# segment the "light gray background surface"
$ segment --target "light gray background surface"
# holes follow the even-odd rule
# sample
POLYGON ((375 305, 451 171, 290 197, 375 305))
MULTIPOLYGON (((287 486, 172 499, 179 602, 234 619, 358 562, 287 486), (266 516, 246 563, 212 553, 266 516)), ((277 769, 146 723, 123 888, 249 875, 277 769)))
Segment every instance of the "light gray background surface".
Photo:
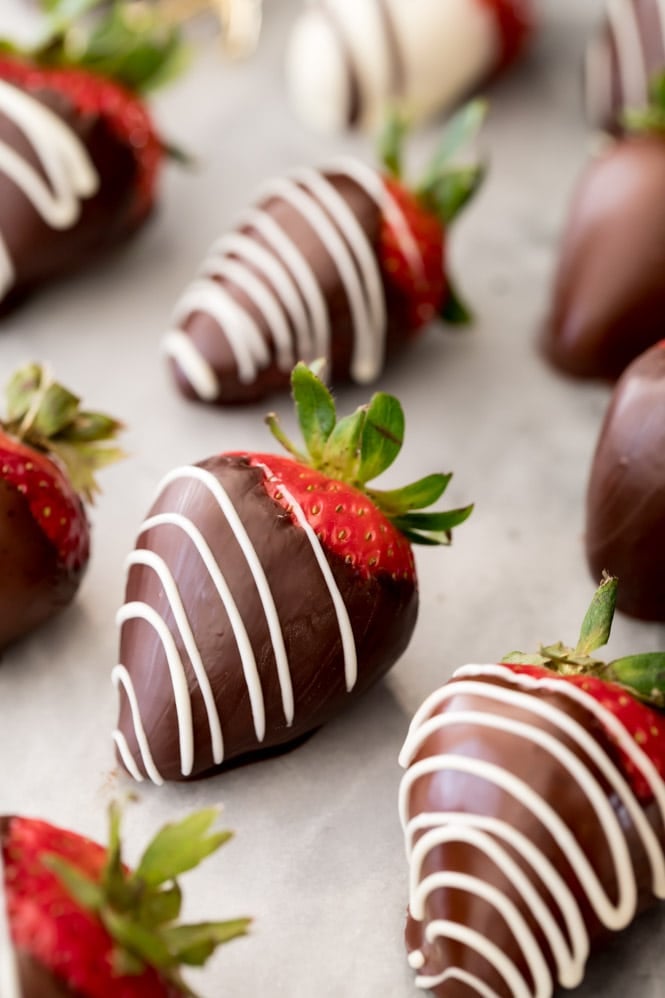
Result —
MULTIPOLYGON (((381 380, 381 388, 401 395, 407 416, 407 443, 387 483, 405 482, 435 469, 456 471, 448 496, 452 504, 476 501, 476 512, 449 550, 418 550, 422 610, 412 644, 385 682, 292 754, 189 785, 138 788, 116 771, 110 739, 117 709, 109 677, 116 655, 115 612, 123 597, 123 563, 159 480, 169 468, 227 449, 268 447, 263 405, 227 412, 189 404, 176 395, 158 350, 174 301, 193 274, 210 242, 226 229, 262 180, 298 162, 319 163, 343 149, 372 160, 370 143, 362 137, 326 141, 303 130, 288 110, 282 83, 282 49, 300 0, 266 0, 264 35, 254 60, 228 65, 209 44, 191 73, 155 102, 162 133, 198 155, 197 171, 166 170, 160 213, 133 243, 99 268, 45 291, 0 328, 0 381, 25 359, 45 360, 90 403, 125 419, 130 459, 103 474, 104 493, 93 513, 94 553, 87 576, 72 610, 4 655, 0 671, 0 812, 33 814, 103 839, 106 803, 114 796, 136 789, 139 800, 126 813, 127 854, 131 861, 159 823, 216 802, 237 838, 189 880, 187 914, 193 918, 254 915, 253 935, 224 949, 192 982, 207 998, 405 998, 417 994, 401 943, 407 875, 396 804, 400 773, 396 759, 411 716, 424 697, 464 662, 493 661, 510 650, 560 638, 573 640, 593 588, 583 557, 583 502, 590 461, 609 391, 561 379, 545 366, 535 350, 567 200, 591 143, 581 114, 580 63, 583 44, 600 9, 600 0, 543 1, 540 36, 522 66, 492 88, 493 107, 485 135, 492 168, 486 187, 454 233, 451 250, 454 272, 479 316, 473 331, 459 335, 431 328, 381 380)), ((662 912, 655 911, 591 967, 579 998, 665 997, 662 912)), ((663 648, 663 630, 617 618, 612 653, 663 648)), ((413 144, 413 164, 420 164, 435 144, 436 126, 421 130, 413 144)), ((340 407, 347 411, 364 401, 364 392, 348 387, 337 391, 340 407)), ((23 0, 1 0, 0 29, 14 19, 23 0)), ((269 401, 293 429, 287 398, 269 401)))

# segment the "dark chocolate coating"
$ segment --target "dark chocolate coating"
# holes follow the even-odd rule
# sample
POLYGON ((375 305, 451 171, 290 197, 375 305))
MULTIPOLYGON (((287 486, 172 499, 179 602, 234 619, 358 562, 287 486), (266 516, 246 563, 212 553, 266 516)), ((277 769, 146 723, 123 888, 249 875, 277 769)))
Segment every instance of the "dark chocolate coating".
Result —
POLYGON ((584 82, 587 113, 591 125, 614 134, 622 134, 626 128, 623 118, 625 111, 644 108, 649 101, 649 82, 665 70, 665 24, 658 0, 622 0, 618 5, 618 15, 613 19, 606 14, 589 46, 585 67, 584 82), (630 57, 620 56, 621 51, 630 53, 630 57))
MULTIPOLYGON (((36 210, 32 203, 4 172, 0 170, 0 230, 6 243, 15 273, 14 284, 0 304, 0 313, 7 311, 35 287, 48 280, 78 271, 101 254, 128 238, 145 219, 145 212, 137 213, 136 183, 139 169, 135 154, 113 131, 106 120, 96 114, 77 112, 67 97, 48 89, 28 92, 61 118, 82 142, 99 177, 99 186, 95 195, 82 199, 80 216, 74 225, 63 230, 51 228, 36 210)), ((0 139, 14 149, 47 180, 37 155, 21 129, 8 117, 0 113, 0 139)))
POLYGON ((65 982, 58 979, 28 954, 19 950, 17 954, 17 959, 20 983, 22 991, 22 998, 86 998, 81 993, 70 989, 65 982))
MULTIPOLYGON (((483 760, 522 781, 552 807, 573 835, 611 902, 616 905, 618 893, 616 871, 602 823, 584 791, 559 759, 559 754, 529 739, 469 721, 438 728, 425 739, 411 764, 438 756, 483 760)), ((567 885, 578 904, 592 952, 609 941, 614 935, 599 919, 560 839, 518 796, 474 774, 444 768, 420 776, 413 782, 408 800, 408 818, 452 812, 496 819, 521 833, 542 852, 567 885)), ((429 891, 423 922, 408 914, 406 929, 407 951, 422 950, 426 962, 419 973, 433 977, 452 967, 478 978, 501 998, 513 998, 513 991, 486 954, 487 950, 443 935, 429 942, 424 934, 428 923, 449 919, 479 933, 512 961, 535 994, 533 977, 516 934, 489 900, 475 892, 446 886, 429 891)), ((598 766, 561 727, 523 707, 484 698, 481 693, 460 692, 433 709, 432 717, 468 711, 481 711, 533 726, 569 750, 592 774, 605 793, 625 837, 637 884, 637 913, 654 903, 651 869, 641 837, 625 807, 598 766)), ((440 872, 467 874, 499 890, 514 906, 526 922, 547 965, 556 988, 557 966, 548 937, 515 881, 477 844, 456 838, 428 849, 419 880, 440 872)), ((563 694, 542 688, 529 694, 579 722, 611 760, 616 758, 616 749, 595 717, 584 707, 563 694)), ((510 855, 552 914, 570 947, 568 932, 555 898, 528 860, 512 843, 493 833, 491 826, 486 833, 510 855)), ((431 990, 439 998, 470 998, 479 992, 452 977, 431 990)), ((663 849, 665 837, 658 810, 653 802, 645 804, 645 813, 663 849)), ((484 676, 474 680, 488 687, 514 688, 502 679, 484 676)), ((428 821, 425 829, 416 832, 415 842, 435 823, 428 821)))
POLYGON ((67 569, 60 560, 55 547, 42 531, 31 514, 27 500, 15 487, 0 479, 0 649, 36 627, 60 611, 71 602, 80 584, 85 569, 67 569))
MULTIPOLYGON (((266 731, 263 742, 257 740, 239 650, 226 612, 210 576, 187 534, 170 524, 143 530, 136 545, 162 555, 174 577, 213 691, 224 737, 224 762, 293 743, 337 714, 384 674, 405 649, 415 624, 418 599, 413 583, 385 575, 367 580, 341 557, 325 552, 349 615, 357 649, 358 680, 350 693, 346 689, 340 631, 332 601, 306 533, 264 489, 262 471, 240 456, 218 456, 200 464, 223 485, 248 532, 272 591, 288 657, 295 704, 293 724, 289 727, 285 719, 273 645, 259 594, 233 531, 206 487, 193 479, 171 481, 162 492, 149 514, 178 511, 194 523, 204 536, 228 584, 246 628, 256 659, 265 705, 266 731)), ((156 767, 164 779, 183 780, 174 696, 162 640, 146 620, 133 618, 122 625, 119 661, 128 669, 135 687, 142 721, 156 767)), ((166 623, 185 666, 192 705, 195 748, 192 777, 209 772, 215 766, 208 719, 201 692, 158 574, 144 565, 133 565, 127 578, 126 601, 145 601, 166 623)), ((141 773, 145 772, 126 693, 121 686, 119 728, 141 773)))
MULTIPOLYGON (((214 317, 206 312, 194 311, 180 325, 217 375, 221 391, 215 403, 222 405, 253 402, 275 391, 289 391, 291 373, 278 367, 273 333, 264 313, 250 294, 227 276, 213 277, 256 323, 269 349, 270 361, 249 384, 240 380, 236 361, 223 329, 214 317)), ((258 204, 298 248, 311 267, 324 299, 330 323, 330 378, 335 383, 351 379, 351 367, 355 337, 351 307, 336 265, 320 235, 297 208, 281 197, 271 197, 258 204)), ((378 205, 362 187, 348 176, 330 171, 321 171, 348 206, 371 245, 377 252, 382 220, 378 205)), ((401 294, 382 274, 383 289, 386 305, 385 357, 390 359, 404 346, 408 337, 407 304, 401 294)), ((175 359, 169 363, 179 388, 188 398, 197 399, 197 395, 175 359)), ((243 261, 247 270, 282 303, 279 289, 273 286, 264 273, 247 261, 243 261)), ((238 229, 271 255, 277 254, 258 230, 246 225, 238 229)), ((287 319, 294 344, 296 335, 286 310, 287 319)), ((299 358, 296 351, 296 359, 314 360, 314 357, 299 358)))
POLYGON ((661 342, 646 352, 630 365, 617 384, 601 431, 593 461, 587 495, 586 516, 586 548, 590 569, 596 581, 605 569, 619 579, 617 606, 624 612, 643 619, 665 621, 665 425, 665 345, 661 342))
POLYGON ((624 139, 610 147, 589 165, 575 193, 562 243, 549 317, 544 331, 543 348, 549 360, 562 371, 579 377, 615 379, 636 356, 661 339, 665 330, 665 202, 665 137, 654 135, 642 135, 624 139))

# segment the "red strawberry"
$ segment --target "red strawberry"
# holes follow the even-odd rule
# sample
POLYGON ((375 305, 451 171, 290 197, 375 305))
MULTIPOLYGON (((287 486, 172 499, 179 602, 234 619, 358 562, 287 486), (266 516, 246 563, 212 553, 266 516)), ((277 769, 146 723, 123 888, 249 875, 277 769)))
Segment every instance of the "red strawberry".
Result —
POLYGON ((78 398, 53 381, 39 365, 32 364, 18 371, 9 382, 7 393, 7 420, 0 423, 0 559, 4 568, 0 576, 0 649, 64 608, 74 596, 87 565, 90 545, 89 528, 83 500, 92 501, 97 488, 94 471, 122 456, 121 451, 105 444, 119 432, 120 423, 102 414, 81 411, 78 398))
POLYGON ((417 581, 410 543, 448 544, 451 530, 470 516, 471 506, 446 512, 419 512, 440 498, 451 476, 431 475, 403 489, 380 491, 367 484, 394 461, 402 443, 405 419, 394 397, 379 393, 352 415, 338 421, 332 396, 311 370, 301 363, 293 372, 293 390, 307 452, 295 448, 270 416, 271 429, 294 457, 249 453, 224 454, 167 475, 130 558, 125 603, 118 616, 121 629, 120 658, 113 677, 120 691, 120 716, 115 738, 121 762, 137 780, 187 779, 229 763, 233 759, 293 744, 344 708, 389 669, 408 644, 417 617, 417 581))
POLYGON ((609 942, 639 911, 665 895, 665 713, 665 655, 659 652, 602 662, 591 656, 608 639, 616 601, 617 579, 605 577, 585 618, 576 648, 557 644, 541 648, 538 655, 511 654, 498 665, 467 665, 425 701, 413 720, 400 760, 406 769, 399 799, 411 869, 411 892, 406 938, 410 964, 419 972, 418 983, 442 998, 457 996, 460 981, 476 993, 551 996, 558 987, 575 988, 582 980, 589 951, 609 942))
POLYGON ((197 277, 180 299, 165 344, 179 387, 188 396, 223 405, 253 401, 274 390, 286 389, 294 363, 326 358, 333 382, 348 379, 367 384, 377 379, 386 361, 439 313, 449 323, 466 323, 470 316, 457 298, 444 266, 444 248, 449 226, 477 189, 484 175, 481 166, 452 166, 451 159, 482 124, 486 104, 476 100, 454 117, 422 181, 412 190, 400 179, 404 122, 392 120, 382 139, 383 169, 379 172, 348 156, 324 170, 302 168, 267 183, 256 206, 245 215, 237 227, 214 244, 197 277))
POLYGON ((140 93, 169 75, 179 62, 180 47, 176 31, 159 24, 157 13, 143 12, 139 18, 129 4, 118 3, 95 19, 92 28, 68 22, 68 4, 50 4, 50 34, 36 50, 23 51, 6 42, 0 61, 0 138, 8 144, 21 165, 18 172, 9 159, 0 166, 0 307, 6 309, 39 282, 85 265, 90 257, 127 238, 147 217, 153 208, 164 149, 140 93))
POLYGON ((4 866, 4 889, 10 934, 15 950, 15 974, 20 984, 15 993, 23 998, 179 998, 193 994, 180 974, 181 965, 202 965, 219 945, 247 932, 249 919, 194 925, 178 925, 182 896, 176 877, 193 868, 230 838, 230 832, 210 830, 217 814, 215 809, 198 812, 175 824, 167 825, 150 843, 133 873, 121 861, 118 810, 111 808, 110 846, 105 848, 77 834, 28 817, 0 818, 0 844, 4 866))

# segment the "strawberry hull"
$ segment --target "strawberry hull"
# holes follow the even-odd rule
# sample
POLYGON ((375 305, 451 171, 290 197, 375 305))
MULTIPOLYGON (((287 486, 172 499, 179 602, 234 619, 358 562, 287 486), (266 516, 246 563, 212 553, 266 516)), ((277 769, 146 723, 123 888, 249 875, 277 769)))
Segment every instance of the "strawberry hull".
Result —
POLYGON ((126 240, 146 218, 152 206, 152 197, 146 201, 138 192, 144 174, 137 154, 105 115, 94 109, 79 111, 71 96, 47 85, 40 76, 15 84, 12 63, 0 61, 0 140, 19 156, 25 179, 20 183, 0 164, 0 237, 3 259, 0 268, 0 312, 8 310, 39 284, 81 269, 98 256, 126 240))
POLYGON ((466 666, 423 704, 413 721, 400 760, 405 769, 399 800, 411 870, 411 891, 406 937, 410 963, 418 975, 418 983, 441 998, 454 998, 484 992, 475 982, 503 998, 517 994, 551 996, 557 987, 574 987, 582 980, 588 956, 665 893, 665 786, 630 731, 612 721, 612 712, 577 686, 551 676, 519 673, 506 666, 466 666), (639 801, 623 768, 622 753, 628 754, 652 791, 648 802, 639 801))
POLYGON ((0 578, 0 649, 44 622, 67 606, 76 594, 85 570, 85 564, 67 567, 59 556, 56 548, 34 519, 27 499, 12 485, 0 479, 0 563, 2 567, 0 578))
POLYGON ((415 625, 418 600, 413 580, 394 579, 387 573, 367 578, 342 556, 330 552, 283 507, 266 493, 263 468, 251 467, 247 458, 223 455, 168 475, 140 535, 130 562, 125 605, 120 612, 121 634, 119 665, 113 676, 120 692, 120 713, 116 740, 121 761, 135 778, 185 780, 241 758, 292 744, 340 712, 385 673, 405 649, 415 625))

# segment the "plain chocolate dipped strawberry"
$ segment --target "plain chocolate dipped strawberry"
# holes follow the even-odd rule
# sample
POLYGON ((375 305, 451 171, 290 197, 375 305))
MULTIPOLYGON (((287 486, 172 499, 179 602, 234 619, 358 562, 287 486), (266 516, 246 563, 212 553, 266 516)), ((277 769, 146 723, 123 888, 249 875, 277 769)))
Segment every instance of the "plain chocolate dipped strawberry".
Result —
POLYGON ((665 71, 665 9, 659 0, 606 0, 603 18, 587 48, 585 63, 584 84, 587 117, 592 125, 608 133, 621 134, 625 129, 624 117, 627 111, 646 107, 650 101, 649 81, 665 71))
POLYGON ((243 215, 234 230, 215 242, 197 277, 178 302, 164 345, 178 384, 186 396, 222 405, 253 401, 275 390, 286 390, 294 363, 326 357, 333 382, 348 380, 369 384, 378 378, 386 361, 440 313, 447 321, 461 322, 469 317, 457 299, 445 268, 446 244, 449 225, 476 190, 484 171, 478 166, 453 166, 449 160, 476 132, 484 116, 485 104, 475 101, 452 122, 440 148, 419 186, 412 192, 401 179, 403 126, 394 120, 383 139, 384 171, 380 172, 351 157, 341 158, 327 169, 302 168, 266 184, 255 206, 243 215))
POLYGON ((543 343, 546 356, 556 367, 571 375, 588 378, 616 379, 632 360, 662 337, 665 302, 665 201, 661 195, 665 185, 665 77, 653 84, 653 103, 648 109, 631 117, 632 131, 609 145, 589 163, 577 187, 563 237, 543 343))
POLYGON ((620 610, 643 619, 665 621, 665 579, 662 574, 665 561, 665 342, 661 342, 643 354, 628 367, 616 386, 601 431, 593 460, 586 500, 586 549, 592 575, 607 570, 621 579, 618 604, 620 610))
MULTIPOLYGON (((159 23, 159 16, 143 9, 139 16, 131 3, 117 2, 101 13, 90 30, 67 19, 76 6, 61 0, 50 5, 50 31, 35 49, 25 50, 4 42, 0 54, 0 312, 8 309, 34 288, 52 278, 78 270, 95 257, 126 239, 146 221, 154 206, 164 149, 140 93, 167 77, 181 62, 177 32, 159 23)), ((83 7, 97 7, 94 0, 83 7)))
POLYGON ((575 650, 556 643, 534 655, 513 654, 499 664, 465 666, 425 701, 413 719, 400 759, 405 769, 400 791, 400 806, 410 867, 410 898, 406 934, 409 962, 418 975, 416 984, 442 998, 483 995, 511 998, 550 998, 558 988, 574 988, 582 981, 589 954, 607 943, 643 909, 665 896, 665 734, 663 653, 650 653, 603 663, 592 655, 609 637, 617 580, 606 578, 595 596, 575 650))
POLYGON ((0 616, 0 649, 61 611, 74 598, 90 556, 90 532, 84 502, 91 502, 97 489, 94 471, 122 457, 122 451, 108 443, 119 434, 121 423, 103 414, 81 410, 78 398, 58 383, 38 364, 30 364, 16 372, 7 386, 6 420, 0 422, 0 616))
POLYGON ((366 407, 337 422, 333 399, 316 375, 302 363, 293 372, 294 395, 307 452, 294 448, 271 417, 272 429, 293 457, 243 452, 218 455, 193 466, 177 468, 165 477, 131 555, 124 605, 117 616, 121 627, 120 656, 113 677, 120 693, 120 714, 115 739, 120 760, 135 779, 182 780, 213 770, 235 759, 292 744, 336 714, 382 676, 404 651, 415 625, 419 595, 411 543, 447 544, 452 528, 467 519, 472 507, 442 512, 419 512, 440 498, 451 476, 433 474, 403 489, 380 491, 367 484, 393 462, 403 441, 403 413, 397 399, 379 392, 366 407))
POLYGON ((75 833, 34 818, 15 816, 0 818, 0 904, 4 898, 9 939, 0 938, 0 981, 3 985, 2 998, 195 998, 181 973, 182 966, 202 966, 220 945, 248 932, 249 918, 184 925, 179 922, 182 899, 179 878, 227 842, 232 833, 212 829, 218 811, 209 808, 163 828, 149 844, 134 872, 122 863, 118 809, 111 807, 109 844, 106 848, 75 833))

